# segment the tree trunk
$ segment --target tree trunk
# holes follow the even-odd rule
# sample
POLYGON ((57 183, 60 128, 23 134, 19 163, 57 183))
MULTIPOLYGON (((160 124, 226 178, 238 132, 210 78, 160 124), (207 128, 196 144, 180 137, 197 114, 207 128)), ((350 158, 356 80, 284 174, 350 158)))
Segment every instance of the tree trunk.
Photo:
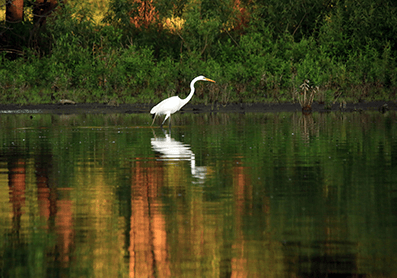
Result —
POLYGON ((12 23, 21 22, 23 19, 23 7, 24 1, 22 0, 9 0, 7 1, 6 2, 6 21, 12 23))

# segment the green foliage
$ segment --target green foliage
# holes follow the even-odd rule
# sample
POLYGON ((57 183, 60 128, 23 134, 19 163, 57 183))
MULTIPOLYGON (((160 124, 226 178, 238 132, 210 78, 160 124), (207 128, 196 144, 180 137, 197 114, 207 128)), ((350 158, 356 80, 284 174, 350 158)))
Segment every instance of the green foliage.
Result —
POLYGON ((397 31, 397 5, 395 1, 373 1, 367 0, 363 1, 347 0, 342 1, 335 1, 328 13, 324 18, 323 24, 320 31, 319 40, 325 47, 329 51, 334 55, 344 59, 352 52, 359 50, 363 50, 368 46, 375 49, 378 53, 382 51, 385 46, 390 42, 392 47, 396 52, 397 44, 395 39, 395 35, 397 31))
POLYGON ((318 23, 324 15, 330 8, 330 5, 326 5, 332 1, 312 0, 300 0, 292 2, 288 0, 270 0, 268 1, 255 1, 251 7, 252 21, 255 28, 261 28, 261 26, 271 26, 275 37, 282 38, 286 33, 291 34, 295 41, 298 42, 304 37, 311 36, 318 28, 318 23))
POLYGON ((155 102, 163 98, 177 94, 186 97, 190 80, 202 73, 218 82, 210 86, 198 84, 197 94, 193 102, 213 103, 269 101, 296 101, 300 84, 307 79, 315 86, 319 87, 319 99, 332 99, 341 93, 354 100, 365 99, 393 98, 397 85, 396 42, 397 6, 393 1, 362 1, 346 0, 323 2, 318 0, 291 2, 285 1, 249 2, 241 1, 237 8, 235 1, 171 1, 159 0, 153 3, 157 18, 147 26, 137 26, 131 22, 131 16, 139 14, 135 2, 128 0, 112 1, 102 23, 98 24, 94 19, 95 12, 85 3, 66 4, 57 10, 56 15, 48 18, 46 26, 32 28, 33 24, 29 19, 14 28, 5 29, 3 38, 9 43, 21 45, 19 55, 9 55, 10 51, 1 55, 0 80, 0 99, 3 103, 56 102, 60 98, 71 98, 80 102, 155 102), (171 28, 164 25, 165 20, 172 17, 179 17, 182 28, 171 28), (21 36, 31 32, 30 41, 23 41, 21 36), (241 17, 245 15, 246 25, 241 24, 241 17))

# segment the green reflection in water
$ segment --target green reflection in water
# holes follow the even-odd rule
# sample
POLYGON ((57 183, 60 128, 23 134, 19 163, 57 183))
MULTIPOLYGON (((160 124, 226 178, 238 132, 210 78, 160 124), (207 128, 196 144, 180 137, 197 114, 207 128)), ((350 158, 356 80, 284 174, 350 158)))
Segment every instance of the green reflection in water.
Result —
POLYGON ((194 276, 212 277, 216 276, 283 277, 331 274, 393 277, 397 275, 396 252, 397 120, 395 111, 384 114, 370 112, 366 113, 338 113, 303 115, 299 113, 259 114, 179 114, 175 116, 172 131, 149 127, 149 115, 91 115, 0 115, 0 234, 5 239, 0 245, 1 276, 45 277, 70 276, 100 277, 155 276, 165 277, 194 276))

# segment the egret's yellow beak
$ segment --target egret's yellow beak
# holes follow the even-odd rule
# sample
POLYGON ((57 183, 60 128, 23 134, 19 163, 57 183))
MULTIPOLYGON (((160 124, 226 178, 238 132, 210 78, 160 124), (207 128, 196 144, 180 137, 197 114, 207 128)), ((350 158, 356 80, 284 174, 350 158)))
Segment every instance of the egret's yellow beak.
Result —
POLYGON ((216 83, 215 81, 208 78, 207 78, 204 80, 216 83))

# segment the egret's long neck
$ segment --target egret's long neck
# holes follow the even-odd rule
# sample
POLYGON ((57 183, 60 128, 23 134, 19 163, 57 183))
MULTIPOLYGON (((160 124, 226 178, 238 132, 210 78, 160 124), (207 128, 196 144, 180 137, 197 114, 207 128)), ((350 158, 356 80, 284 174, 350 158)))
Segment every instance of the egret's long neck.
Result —
POLYGON ((182 99, 183 104, 181 105, 183 106, 187 103, 189 102, 193 95, 195 91, 195 89, 194 85, 197 80, 195 78, 190 84, 190 88, 191 90, 189 95, 184 99, 182 99))

